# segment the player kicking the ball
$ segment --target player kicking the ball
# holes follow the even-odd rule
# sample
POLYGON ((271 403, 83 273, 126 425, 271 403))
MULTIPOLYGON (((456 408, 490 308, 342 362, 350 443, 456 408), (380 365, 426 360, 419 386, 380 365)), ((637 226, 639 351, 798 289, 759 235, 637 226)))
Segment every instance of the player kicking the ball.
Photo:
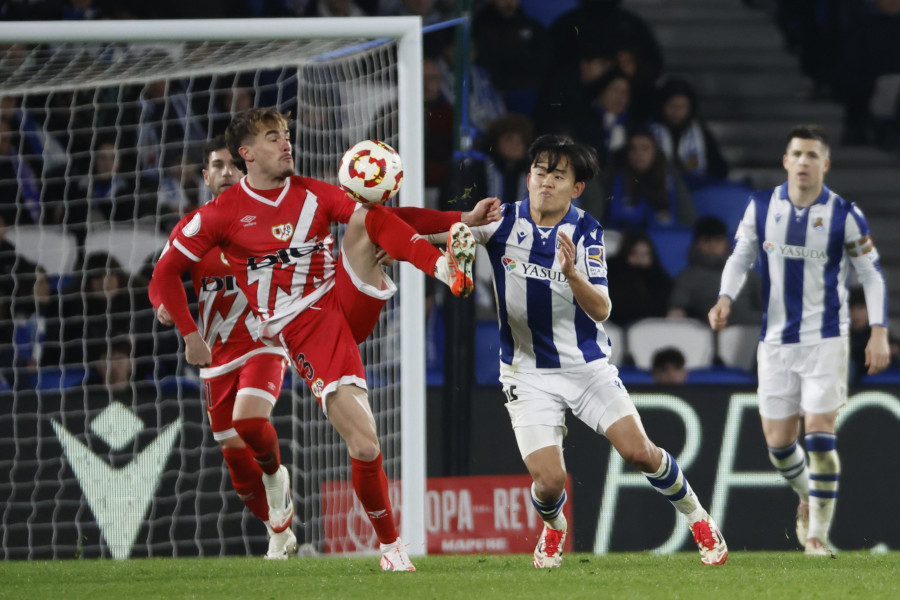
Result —
MULTIPOLYGON (((236 286, 229 267, 223 261, 217 248, 190 266, 190 275, 200 303, 200 333, 211 350, 210 364, 199 371, 203 381, 209 419, 214 438, 220 445, 237 495, 252 513, 265 523, 270 538, 266 559, 286 559, 297 550, 297 540, 290 527, 293 514, 289 475, 280 460, 280 450, 275 429, 268 420, 280 392, 286 365, 284 349, 264 344, 258 337, 258 320, 253 314, 244 295, 236 286)), ((213 196, 217 197, 237 181, 238 171, 222 135, 209 142, 204 151, 204 179, 213 196)), ((160 322, 168 326, 174 324, 160 297, 159 280, 155 278, 150 281, 149 294, 160 322)), ((177 232, 191 221, 195 213, 190 213, 176 225, 163 252, 169 252, 177 232)))
POLYGON ((674 458, 648 438, 634 405, 609 358, 611 345, 602 325, 612 309, 608 294, 602 228, 594 218, 571 204, 600 169, 594 149, 559 136, 545 135, 535 141, 529 151, 531 166, 527 179, 529 198, 503 207, 501 221, 472 229, 473 236, 490 254, 499 313, 500 337, 500 377, 520 453, 533 480, 531 502, 545 523, 532 558, 536 568, 560 567, 568 525, 564 515, 566 471, 562 449, 567 409, 598 433, 605 436, 620 455, 645 475, 649 483, 686 518, 704 565, 722 565, 727 559, 727 545, 714 521, 700 503, 674 458))
POLYGON ((176 231, 172 246, 179 252, 166 252, 155 268, 161 299, 185 339, 187 361, 192 364, 208 365, 211 350, 195 328, 179 276, 218 245, 238 284, 261 321, 261 338, 284 347, 294 368, 301 375, 349 449, 353 487, 381 542, 381 568, 390 571, 415 571, 395 526, 375 423, 367 396, 365 375, 358 346, 373 330, 384 303, 397 289, 379 265, 378 246, 395 259, 405 260, 447 284, 455 295, 471 294, 474 245, 468 226, 488 223, 499 215, 498 201, 482 202, 469 214, 356 204, 334 185, 293 175, 294 162, 286 117, 273 109, 252 109, 235 116, 225 133, 230 152, 247 175, 213 201, 199 209, 189 223, 176 231), (418 235, 449 230, 448 251, 446 255, 418 235), (335 222, 346 223, 339 262, 335 260, 330 225, 335 222))

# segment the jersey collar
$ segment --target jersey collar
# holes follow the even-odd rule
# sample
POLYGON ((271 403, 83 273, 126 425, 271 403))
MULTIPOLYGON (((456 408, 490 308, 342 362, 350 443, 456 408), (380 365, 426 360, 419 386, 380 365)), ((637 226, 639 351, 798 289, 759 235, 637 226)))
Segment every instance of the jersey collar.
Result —
POLYGON ((247 177, 246 175, 240 179, 240 184, 243 190, 250 196, 258 201, 268 205, 278 207, 288 192, 291 184, 291 178, 288 177, 282 190, 276 200, 271 200, 255 192, 246 182, 247 177))

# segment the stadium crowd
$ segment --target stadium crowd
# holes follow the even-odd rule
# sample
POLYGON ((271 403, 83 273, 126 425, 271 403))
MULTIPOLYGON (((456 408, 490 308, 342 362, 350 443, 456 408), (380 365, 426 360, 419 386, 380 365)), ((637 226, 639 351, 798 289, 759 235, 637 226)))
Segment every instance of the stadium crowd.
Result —
MULTIPOLYGON (((475 198, 497 196, 506 204, 524 198, 528 145, 542 133, 564 134, 595 148, 601 161, 602 175, 590 183, 576 203, 604 225, 610 285, 615 306, 610 319, 624 344, 628 327, 646 317, 705 322, 735 228, 752 182, 728 180, 729 167, 690 81, 666 75, 664 54, 651 26, 616 0, 584 0, 549 23, 529 16, 529 0, 483 0, 473 5, 468 116, 463 152, 453 153, 459 91, 454 89, 457 57, 452 28, 426 34, 423 68, 425 115, 425 178, 429 205, 446 209, 467 189, 475 198)), ((175 337, 155 326, 145 290, 154 257, 130 271, 114 255, 91 251, 86 240, 100 225, 146 223, 164 236, 182 216, 208 200, 200 171, 200 150, 206 139, 223 132, 232 114, 247 107, 275 105, 276 95, 257 86, 259 80, 237 77, 209 87, 213 94, 195 95, 186 81, 167 79, 109 90, 120 97, 94 111, 73 108, 92 104, 77 93, 1 97, 0 102, 0 227, 4 232, 25 226, 61 226, 75 237, 75 260, 70 274, 50 279, 34 258, 18 252, 7 234, 0 247, 0 340, 0 386, 33 386, 38 370, 85 367, 84 380, 100 379, 95 359, 129 339, 136 379, 178 375, 175 337)), ((820 0, 802 3, 782 0, 766 4, 815 87, 814 93, 839 100, 846 110, 842 142, 895 148, 900 140, 897 111, 879 123, 868 107, 879 75, 900 72, 900 45, 878 46, 879 40, 895 40, 900 26, 900 3, 889 0, 820 0), (875 27, 885 35, 863 34, 875 27), (828 53, 817 52, 826 38, 828 53)), ((420 15, 427 26, 455 17, 453 3, 438 0, 234 0, 227 2, 146 2, 94 0, 12 0, 2 4, 0 20, 306 17, 420 15)), ((758 284, 751 279, 732 320, 745 325, 759 322, 758 284)), ((476 294, 480 317, 495 313, 488 271, 480 269, 476 294)), ((736 367, 752 382, 754 364, 736 367)), ((865 322, 854 321, 854 335, 864 336, 865 322)), ((634 363, 627 350, 621 364, 634 363)), ((851 373, 865 372, 857 363, 851 373)))

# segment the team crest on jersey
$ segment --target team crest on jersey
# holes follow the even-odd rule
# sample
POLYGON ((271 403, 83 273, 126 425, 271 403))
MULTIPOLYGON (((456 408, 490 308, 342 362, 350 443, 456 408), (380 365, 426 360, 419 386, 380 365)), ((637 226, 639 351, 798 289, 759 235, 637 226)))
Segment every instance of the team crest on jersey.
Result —
POLYGON ((822 217, 817 217, 814 222, 813 224, 813 228, 817 231, 822 231, 824 228, 823 221, 822 217))
POLYGON ((324 389, 324 383, 321 378, 317 378, 311 385, 311 390, 315 397, 320 398, 324 389))
POLYGON ((190 222, 185 225, 182 230, 183 235, 187 237, 191 237, 195 235, 200 231, 201 223, 201 217, 199 213, 196 213, 190 222))
POLYGON ((599 245, 595 245, 593 246, 589 246, 585 249, 586 253, 588 273, 590 277, 602 277, 604 264, 603 261, 603 247, 599 245))
POLYGON ((502 257, 501 262, 506 270, 509 272, 516 268, 516 262, 512 259, 508 257, 502 257))
POLYGON ((293 233, 293 226, 289 223, 277 225, 272 227, 272 233, 275 238, 281 241, 288 241, 292 237, 293 233))

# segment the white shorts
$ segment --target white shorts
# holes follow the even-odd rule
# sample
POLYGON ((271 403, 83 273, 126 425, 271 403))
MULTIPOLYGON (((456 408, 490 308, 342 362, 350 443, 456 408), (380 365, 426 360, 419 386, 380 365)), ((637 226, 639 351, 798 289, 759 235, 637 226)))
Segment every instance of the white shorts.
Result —
POLYGON ((618 370, 604 358, 592 362, 580 369, 561 372, 519 373, 501 364, 500 382, 507 397, 506 404, 523 458, 535 450, 552 445, 561 445, 562 436, 528 434, 524 428, 537 427, 559 428, 565 435, 565 411, 570 408, 574 415, 595 431, 602 434, 613 424, 622 418, 631 415, 637 416, 637 411, 618 375, 618 370))
POLYGON ((812 344, 774 344, 760 341, 757 353, 759 382, 758 387, 759 411, 762 417, 769 419, 784 419, 804 413, 825 414, 836 411, 847 402, 849 342, 847 337, 834 337, 812 344))

